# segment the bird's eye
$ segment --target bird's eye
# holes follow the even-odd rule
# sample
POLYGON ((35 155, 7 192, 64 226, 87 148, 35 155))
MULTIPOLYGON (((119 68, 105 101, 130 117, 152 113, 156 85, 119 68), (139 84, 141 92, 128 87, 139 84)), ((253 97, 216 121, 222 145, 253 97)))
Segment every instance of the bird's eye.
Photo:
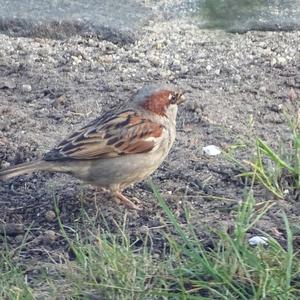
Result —
POLYGON ((172 104, 176 104, 177 100, 177 95, 175 94, 171 94, 170 97, 170 103, 172 104))

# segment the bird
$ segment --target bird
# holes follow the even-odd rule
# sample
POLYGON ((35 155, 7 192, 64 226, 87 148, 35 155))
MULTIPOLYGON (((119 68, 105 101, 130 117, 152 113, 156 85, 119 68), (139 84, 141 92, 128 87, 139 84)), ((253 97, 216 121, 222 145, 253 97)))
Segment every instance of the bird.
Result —
MULTIPOLYGON (((93 120, 85 126, 71 134, 51 150, 44 155, 41 159, 16 165, 0 171, 0 180, 4 181, 16 176, 37 171, 57 172, 70 174, 86 183, 108 190, 113 199, 131 209, 138 210, 143 209, 123 194, 124 189, 130 185, 141 181, 152 174, 166 158, 174 142, 176 135, 176 118, 179 104, 185 101, 184 92, 168 84, 149 84, 143 86, 132 96, 132 100, 125 104, 122 109, 108 111, 101 116, 93 120)), ((136 202, 140 203, 137 198, 136 202)))

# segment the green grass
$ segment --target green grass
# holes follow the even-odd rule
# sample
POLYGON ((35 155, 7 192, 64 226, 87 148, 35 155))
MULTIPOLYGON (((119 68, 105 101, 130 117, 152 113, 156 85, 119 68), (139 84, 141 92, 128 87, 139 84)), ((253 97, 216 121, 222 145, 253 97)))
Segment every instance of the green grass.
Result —
POLYGON ((271 207, 266 205, 259 213, 255 210, 255 201, 250 190, 246 198, 240 205, 236 213, 233 233, 218 231, 213 232, 217 237, 211 248, 204 248, 203 243, 198 237, 189 219, 189 210, 185 210, 185 226, 180 222, 154 187, 154 193, 160 205, 173 229, 164 233, 169 252, 159 257, 153 253, 146 236, 142 246, 138 246, 127 234, 126 217, 116 233, 111 233, 108 228, 97 229, 93 222, 84 211, 82 216, 87 230, 71 236, 65 231, 66 227, 60 222, 62 235, 68 243, 73 259, 65 258, 63 263, 51 265, 52 273, 47 275, 45 270, 50 267, 45 265, 40 271, 41 275, 30 284, 27 282, 25 268, 16 266, 20 252, 3 251, 0 260, 0 299, 38 299, 42 298, 85 299, 97 296, 103 299, 289 299, 300 299, 300 286, 299 281, 300 263, 293 247, 293 235, 286 216, 282 212, 282 221, 285 225, 286 244, 282 245, 265 233, 259 233, 268 238, 268 246, 250 247, 246 235, 255 227, 257 222, 271 207))
POLYGON ((4 246, 1 248, 0 255, 0 299, 23 299, 25 300, 33 298, 32 289, 29 287, 24 269, 18 265, 18 261, 19 249, 12 250, 8 248, 7 243, 6 237, 4 237, 0 243, 4 246))
POLYGON ((289 133, 287 130, 286 135, 291 137, 288 141, 282 141, 277 149, 271 148, 266 142, 259 138, 256 139, 255 143, 256 147, 253 161, 246 160, 237 163, 244 169, 248 170, 239 175, 246 177, 251 177, 262 185, 276 197, 282 199, 293 194, 300 189, 300 117, 299 115, 289 120, 289 133))
POLYGON ((156 195, 181 239, 180 243, 176 242, 174 237, 170 237, 173 252, 174 262, 177 266, 171 270, 173 281, 172 286, 178 287, 176 292, 168 291, 167 295, 178 295, 180 299, 298 299, 300 295, 300 286, 291 285, 292 280, 298 277, 300 269, 299 259, 293 254, 292 234, 286 217, 283 213, 283 220, 285 224, 287 237, 287 244, 282 246, 271 237, 262 232, 269 240, 268 248, 261 246, 254 248, 248 244, 246 235, 255 225, 258 220, 265 214, 269 207, 265 207, 259 214, 255 210, 255 201, 249 192, 248 198, 241 205, 237 213, 234 231, 231 235, 226 232, 216 232, 218 238, 212 250, 204 249, 192 226, 189 226, 188 232, 183 231, 179 226, 178 221, 166 205, 164 200, 157 193, 156 195))
MULTIPOLYGON (((118 233, 110 233, 108 226, 104 230, 96 227, 88 215, 83 212, 86 225, 94 231, 87 230, 89 236, 76 234, 75 238, 70 239, 65 231, 62 223, 60 224, 62 233, 65 238, 69 243, 70 249, 74 256, 74 261, 67 262, 61 269, 65 281, 71 288, 68 295, 74 299, 78 299, 90 295, 99 295, 105 299, 146 299, 152 292, 155 286, 160 286, 157 282, 161 276, 158 275, 165 270, 160 270, 160 267, 158 263, 149 252, 148 247, 136 247, 136 241, 132 241, 126 230, 126 217, 123 224, 117 224, 118 228, 118 233)), ((147 244, 147 237, 144 243, 147 244)))
MULTIPOLYGON (((291 140, 274 151, 263 139, 256 139, 255 158, 251 161, 234 161, 241 167, 248 170, 240 174, 251 180, 251 186, 247 187, 245 199, 238 204, 238 208, 233 212, 235 217, 232 231, 210 229, 213 241, 208 248, 195 230, 183 196, 184 214, 179 220, 152 184, 153 193, 165 215, 164 221, 168 224, 162 232, 165 245, 164 249, 153 249, 151 242, 151 235, 146 233, 142 239, 128 235, 126 213, 122 224, 115 224, 118 230, 113 233, 103 217, 103 228, 98 227, 95 221, 82 209, 81 220, 72 228, 65 225, 58 219, 61 235, 68 246, 69 252, 62 255, 59 261, 53 259, 48 263, 34 262, 26 263, 21 257, 26 244, 27 234, 18 249, 11 249, 5 236, 0 243, 0 299, 152 299, 227 299, 270 299, 287 300, 300 299, 300 264, 298 250, 293 248, 294 237, 287 216, 281 211, 284 236, 280 243, 274 238, 256 228, 258 221, 266 215, 271 207, 277 202, 263 202, 264 206, 258 209, 253 194, 253 185, 259 183, 279 198, 285 198, 287 189, 290 195, 300 188, 300 137, 299 128, 300 120, 298 116, 290 122, 291 140), (249 234, 257 232, 268 239, 268 246, 249 246, 249 234), (38 276, 31 277, 29 272, 32 263, 38 276)), ((61 214, 55 202, 56 216, 61 214)))

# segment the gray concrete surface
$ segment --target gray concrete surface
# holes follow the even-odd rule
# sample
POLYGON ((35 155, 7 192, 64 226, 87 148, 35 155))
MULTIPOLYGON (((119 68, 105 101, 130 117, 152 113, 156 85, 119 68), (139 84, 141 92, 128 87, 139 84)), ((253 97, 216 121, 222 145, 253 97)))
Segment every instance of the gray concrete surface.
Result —
POLYGON ((0 32, 13 36, 45 37, 49 38, 60 39, 78 34, 83 36, 91 34, 112 42, 124 44, 133 42, 139 38, 143 27, 147 24, 155 24, 160 20, 183 19, 187 23, 195 24, 201 28, 221 28, 231 32, 246 32, 250 30, 273 31, 291 31, 300 29, 300 0, 271 0, 267 1, 259 0, 251 2, 243 0, 155 0, 43 0, 0 0, 0 32))
POLYGON ((55 38, 64 38, 76 34, 96 33, 105 39, 115 42, 120 42, 124 43, 133 41, 138 33, 139 28, 147 22, 153 15, 153 11, 140 1, 128 0, 120 0, 116 1, 108 0, 87 0, 89 1, 77 0, 0 0, 0 31, 9 35, 16 36, 35 36, 55 38))

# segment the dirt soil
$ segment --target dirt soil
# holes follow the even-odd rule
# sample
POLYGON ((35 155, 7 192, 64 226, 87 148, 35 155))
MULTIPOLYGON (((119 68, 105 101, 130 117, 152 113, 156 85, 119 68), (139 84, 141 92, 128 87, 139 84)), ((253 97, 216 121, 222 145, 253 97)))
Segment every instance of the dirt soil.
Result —
MULTIPOLYGON (((143 36, 134 44, 115 44, 92 37, 76 37, 62 41, 33 38, 16 38, 0 35, 0 165, 5 167, 40 157, 72 131, 79 128, 100 114, 130 100, 131 95, 145 83, 167 81, 190 91, 187 102, 179 111, 177 140, 168 158, 154 174, 152 179, 172 209, 185 224, 183 206, 187 205, 191 214, 191 221, 204 243, 208 242, 211 234, 208 228, 231 228, 237 204, 244 199, 245 189, 244 181, 235 176, 242 171, 222 155, 210 157, 203 154, 202 147, 213 144, 225 150, 238 143, 253 145, 252 138, 258 135, 273 145, 278 145, 280 138, 289 139, 283 109, 291 97, 296 100, 300 90, 300 59, 299 32, 249 32, 245 34, 232 34, 221 31, 206 31, 182 21, 171 21, 144 28, 143 36)), ((168 223, 149 186, 143 182, 127 189, 127 195, 135 196, 143 201, 144 209, 140 212, 129 211, 108 199, 105 195, 67 175, 43 173, 19 176, 7 182, 0 182, 0 223, 23 224, 16 228, 13 224, 7 238, 12 247, 20 245, 28 228, 30 229, 23 255, 25 260, 49 261, 49 252, 53 255, 67 252, 68 248, 61 235, 55 212, 55 201, 58 207, 61 220, 71 234, 83 222, 82 207, 99 227, 117 230, 115 221, 121 223, 126 215, 127 229, 134 240, 141 240, 146 231, 151 233, 155 251, 160 253, 164 246, 163 232, 168 223)), ((283 200, 276 199, 258 185, 254 191, 258 201, 272 200, 277 203, 272 209, 258 224, 257 229, 264 229, 283 242, 285 234, 280 210, 284 208, 291 221, 296 221, 300 214, 300 203, 291 195, 283 200)), ((238 156, 249 158, 251 148, 238 151, 238 156)))

